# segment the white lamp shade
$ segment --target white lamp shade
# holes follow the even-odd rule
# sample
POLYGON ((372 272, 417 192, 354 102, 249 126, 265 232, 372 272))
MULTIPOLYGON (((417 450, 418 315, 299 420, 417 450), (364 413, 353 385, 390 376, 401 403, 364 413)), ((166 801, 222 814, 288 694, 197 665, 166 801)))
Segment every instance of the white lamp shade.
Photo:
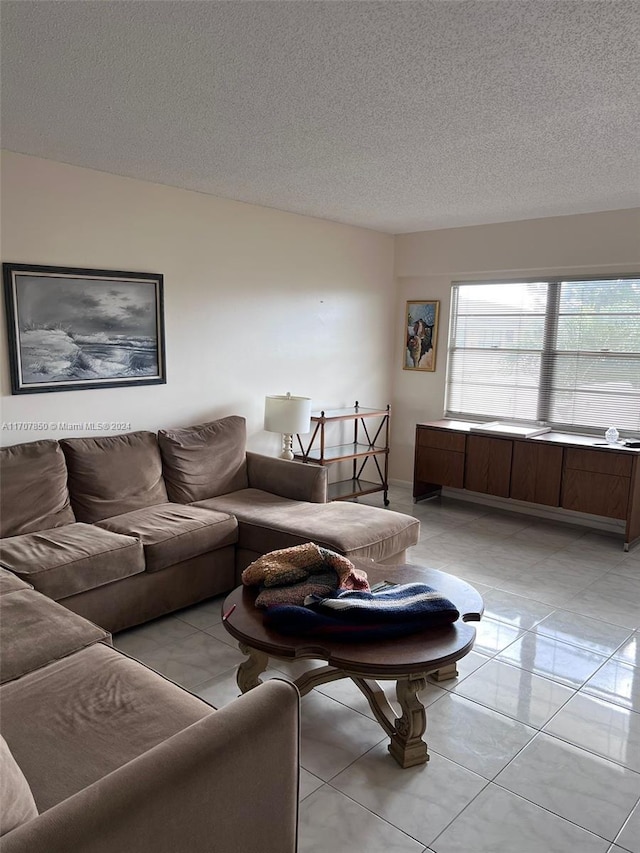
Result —
POLYGON ((274 395, 265 397, 265 407, 264 430, 284 434, 304 434, 310 431, 311 398, 288 395, 274 395))

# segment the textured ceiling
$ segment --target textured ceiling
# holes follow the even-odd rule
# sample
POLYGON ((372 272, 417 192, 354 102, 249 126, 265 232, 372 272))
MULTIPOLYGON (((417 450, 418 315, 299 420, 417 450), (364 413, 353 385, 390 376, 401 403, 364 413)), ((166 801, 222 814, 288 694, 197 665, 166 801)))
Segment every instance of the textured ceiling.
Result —
POLYGON ((428 2, 267 1, 77 0, 69 2, 3 0, 1 7, 2 43, 2 146, 7 149, 77 165, 394 233, 640 206, 639 113, 640 3, 635 0, 476 0, 428 2))

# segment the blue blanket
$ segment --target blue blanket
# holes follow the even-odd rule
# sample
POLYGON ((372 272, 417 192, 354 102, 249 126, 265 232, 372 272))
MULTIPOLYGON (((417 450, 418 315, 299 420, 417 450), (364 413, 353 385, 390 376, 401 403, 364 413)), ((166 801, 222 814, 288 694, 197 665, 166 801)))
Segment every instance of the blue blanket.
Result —
POLYGON ((453 623, 459 618, 459 613, 451 601, 427 585, 414 583, 395 586, 382 592, 340 591, 329 597, 308 596, 305 600, 305 607, 282 605, 269 608, 265 614, 264 621, 266 626, 281 633, 289 635, 322 637, 336 641, 367 641, 407 635, 428 629, 453 623))

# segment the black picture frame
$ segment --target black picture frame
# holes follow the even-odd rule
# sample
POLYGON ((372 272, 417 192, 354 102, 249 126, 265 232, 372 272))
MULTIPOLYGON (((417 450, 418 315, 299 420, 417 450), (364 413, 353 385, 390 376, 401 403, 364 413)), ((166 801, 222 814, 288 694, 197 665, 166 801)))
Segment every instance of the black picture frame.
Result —
POLYGON ((160 384, 166 384, 165 332, 164 327, 163 274, 51 266, 3 262, 3 274, 12 394, 23 394, 160 384))

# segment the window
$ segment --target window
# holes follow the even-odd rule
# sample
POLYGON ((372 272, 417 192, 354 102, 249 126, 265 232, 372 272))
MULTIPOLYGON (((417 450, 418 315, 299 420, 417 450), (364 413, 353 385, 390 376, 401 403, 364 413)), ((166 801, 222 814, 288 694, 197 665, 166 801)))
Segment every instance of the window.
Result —
POLYGON ((640 277, 615 279, 577 280, 549 279, 545 281, 504 283, 460 283, 453 286, 447 382, 446 416, 458 418, 507 419, 546 423, 558 429, 601 430, 613 425, 622 430, 640 434, 640 277))

